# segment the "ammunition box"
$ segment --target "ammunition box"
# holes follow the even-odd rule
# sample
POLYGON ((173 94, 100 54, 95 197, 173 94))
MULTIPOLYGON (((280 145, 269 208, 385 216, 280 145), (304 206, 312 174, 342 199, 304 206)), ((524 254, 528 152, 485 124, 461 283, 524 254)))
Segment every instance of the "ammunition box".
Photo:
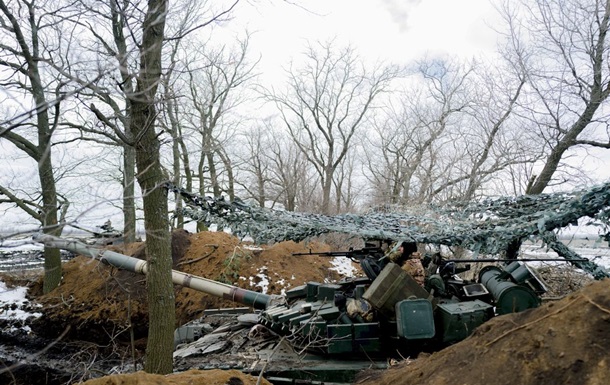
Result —
POLYGON ((346 338, 352 338, 353 331, 352 330, 352 325, 335 324, 333 325, 328 325, 327 330, 327 336, 330 338, 337 338, 341 339, 346 338))
POLYGON ((491 295, 484 285, 480 283, 476 283, 472 284, 466 285, 462 287, 465 297, 470 300, 474 300, 478 299, 483 300, 491 300, 491 295))
POLYGON ((340 324, 328 325, 327 330, 327 336, 332 339, 333 338, 341 338, 348 337, 352 338, 356 340, 364 339, 368 339, 377 337, 380 333, 379 323, 364 323, 356 324, 340 324))
POLYGON ((290 319, 289 323, 291 327, 295 326, 300 325, 301 321, 306 321, 310 319, 311 318, 311 314, 303 314, 296 317, 290 319))
POLYGON ((329 341, 328 350, 328 354, 356 353, 368 352, 366 353, 377 352, 381 350, 381 344, 379 338, 372 338, 370 339, 359 339, 355 340, 351 339, 338 339, 329 341))
POLYGON ((286 298, 289 299, 299 298, 303 298, 307 296, 307 285, 301 285, 287 291, 286 292, 286 298))
POLYGON ((420 298, 427 298, 430 294, 418 284, 410 275, 403 271, 401 267, 394 263, 388 263, 362 296, 366 300, 376 309, 386 316, 390 317, 394 316, 395 304, 400 301, 411 297, 420 298))
POLYGON ((353 344, 354 341, 350 338, 345 339, 337 339, 329 341, 328 348, 328 354, 336 354, 349 353, 353 352, 354 347, 353 344))
POLYGON ((324 336, 328 335, 327 334, 327 323, 324 321, 305 320, 300 323, 302 330, 302 335, 324 336))
POLYGON ((325 320, 335 320, 339 317, 341 313, 339 309, 337 307, 331 306, 333 307, 326 308, 322 308, 318 311, 317 315, 321 317, 325 320))
POLYGON ((327 302, 334 303, 335 292, 336 293, 340 288, 341 290, 341 286, 332 284, 323 284, 318 287, 317 297, 318 301, 322 301, 327 302))
POLYGON ((475 328, 492 318, 494 314, 492 306, 479 300, 442 304, 437 305, 437 316, 436 323, 438 328, 438 332, 442 337, 442 342, 453 342, 462 340, 469 336, 475 328))
POLYGON ((395 306, 397 325, 397 334, 402 337, 408 340, 428 339, 434 337, 435 333, 435 324, 432 303, 426 299, 411 299, 398 302, 395 306))
POLYGON ((281 323, 285 323, 296 317, 300 316, 300 312, 298 311, 293 311, 288 311, 282 314, 278 317, 277 321, 281 323))
POLYGON ((317 282, 308 282, 306 285, 306 289, 307 293, 306 297, 307 301, 312 302, 317 300, 318 288, 321 284, 317 282))
POLYGON ((380 335, 381 333, 380 327, 378 323, 360 323, 358 324, 353 324, 353 332, 355 340, 367 339, 371 339, 376 337, 380 335))
POLYGON ((355 291, 354 295, 355 299, 361 299, 362 297, 362 296, 366 290, 366 286, 364 285, 358 285, 355 287, 355 291))

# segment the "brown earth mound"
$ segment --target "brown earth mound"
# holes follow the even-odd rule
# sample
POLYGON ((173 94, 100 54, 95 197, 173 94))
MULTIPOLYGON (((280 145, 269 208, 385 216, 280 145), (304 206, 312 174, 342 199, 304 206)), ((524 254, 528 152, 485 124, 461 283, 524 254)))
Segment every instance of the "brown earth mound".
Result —
MULTIPOLYGON (((256 385, 258 380, 257 377, 250 376, 236 370, 210 370, 206 371, 193 370, 184 372, 172 374, 164 376, 140 372, 128 374, 114 375, 86 381, 82 385, 179 385, 183 384, 190 385, 256 385)), ((260 384, 265 385, 272 385, 267 380, 261 378, 260 384)))
MULTIPOLYGON (((64 275, 61 285, 49 294, 34 296, 45 308, 44 315, 35 322, 32 328, 49 336, 60 335, 70 325, 69 337, 98 342, 107 342, 111 340, 128 340, 130 327, 136 340, 146 338, 147 326, 146 284, 142 275, 110 267, 90 258, 79 256, 64 264, 64 275)), ((291 256, 294 252, 329 251, 328 246, 317 242, 297 243, 290 241, 262 247, 240 242, 236 237, 223 232, 204 232, 192 234, 177 230, 173 237, 173 251, 174 269, 259 292, 266 290, 267 294, 280 294, 285 290, 312 281, 335 281, 341 277, 332 270, 329 258, 318 256, 291 256)), ((179 325, 200 316, 202 311, 209 308, 243 306, 184 287, 176 286, 176 318, 179 325)), ((114 251, 145 259, 144 244, 133 244, 114 249, 114 251)), ((40 293, 35 289, 30 293, 40 293)))
POLYGON ((414 361, 406 360, 384 372, 364 373, 356 383, 364 385, 409 385, 416 384, 439 385, 444 384, 493 385, 535 385, 568 384, 597 385, 608 384, 610 376, 610 278, 589 285, 559 301, 548 303, 539 308, 519 313, 494 318, 477 329, 472 336, 459 343, 427 357, 422 357, 414 361))

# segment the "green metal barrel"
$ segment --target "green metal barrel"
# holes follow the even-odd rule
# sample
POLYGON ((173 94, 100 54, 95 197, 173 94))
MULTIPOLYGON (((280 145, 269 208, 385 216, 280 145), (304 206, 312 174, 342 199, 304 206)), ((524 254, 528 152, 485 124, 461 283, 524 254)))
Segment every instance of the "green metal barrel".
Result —
POLYGON ((479 276, 479 280, 487 289, 492 295, 494 299, 497 314, 504 314, 518 312, 531 308, 539 307, 540 303, 540 299, 532 290, 527 287, 516 284, 511 281, 500 278, 503 276, 507 276, 501 268, 494 266, 487 266, 480 271, 479 276))

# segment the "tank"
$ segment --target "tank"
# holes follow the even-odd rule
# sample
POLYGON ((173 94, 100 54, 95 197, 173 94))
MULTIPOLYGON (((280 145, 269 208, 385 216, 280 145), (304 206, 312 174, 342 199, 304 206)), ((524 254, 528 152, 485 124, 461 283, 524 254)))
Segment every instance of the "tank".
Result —
MULTIPOLYGON (((223 309, 206 309, 203 316, 177 328, 175 332, 174 370, 203 369, 238 369, 253 375, 262 375, 274 384, 346 384, 354 382, 356 373, 366 369, 385 369, 394 360, 416 356, 419 352, 437 350, 466 338, 479 326, 497 315, 539 306, 540 300, 538 293, 516 282, 531 282, 534 278, 524 276, 531 272, 512 265, 510 271, 495 267, 482 273, 480 281, 465 281, 455 275, 456 269, 445 262, 439 272, 428 277, 428 286, 422 287, 398 265, 386 259, 378 249, 351 250, 347 256, 356 256, 367 277, 347 278, 335 283, 308 282, 288 291, 282 296, 264 294, 174 270, 171 275, 174 283, 232 301, 241 306, 223 309), (507 306, 507 302, 518 302, 519 306, 507 306), (510 272, 519 272, 518 281, 510 272)), ((68 250, 135 273, 146 274, 148 269, 147 261, 71 240, 40 234, 33 239, 47 246, 68 250)))

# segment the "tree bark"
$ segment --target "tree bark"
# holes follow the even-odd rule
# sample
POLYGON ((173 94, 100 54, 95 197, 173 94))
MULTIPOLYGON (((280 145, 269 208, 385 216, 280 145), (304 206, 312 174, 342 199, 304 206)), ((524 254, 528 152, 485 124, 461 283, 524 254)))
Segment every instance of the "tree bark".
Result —
POLYGON ((133 147, 125 143, 123 147, 124 156, 123 185, 123 207, 124 227, 123 234, 125 243, 131 243, 135 242, 136 236, 136 217, 135 194, 135 151, 133 147))
MULTIPOLYGON (((39 175, 42 191, 43 209, 41 214, 43 233, 57 236, 61 235, 61 229, 58 225, 57 214, 57 196, 52 164, 50 154, 47 149, 50 144, 50 135, 40 135, 43 136, 48 136, 49 140, 43 139, 43 146, 40 151, 44 154, 39 162, 39 175)), ((44 247, 44 269, 43 292, 48 293, 57 287, 61 282, 62 275, 61 258, 59 249, 44 247)))
POLYGON ((167 374, 173 371, 173 333, 175 326, 175 302, 173 285, 171 277, 172 262, 171 257, 171 242, 168 223, 167 191, 161 187, 164 177, 160 162, 160 143, 154 128, 156 118, 155 97, 161 74, 161 54, 167 10, 167 0, 150 0, 143 25, 143 35, 140 56, 140 70, 137 80, 136 93, 130 96, 132 107, 131 131, 138 140, 135 145, 137 173, 137 178, 142 191, 146 234, 146 251, 149 269, 147 273, 148 304, 149 308, 149 332, 146 353, 145 371, 150 373, 167 374))
MULTIPOLYGON (((10 49, 1 48, 2 57, 0 67, 14 72, 19 76, 27 77, 29 85, 21 84, 21 91, 30 94, 36 106, 35 122, 38 142, 36 146, 20 135, 10 132, 5 133, 4 137, 26 153, 33 159, 38 162, 38 172, 41 188, 42 201, 40 212, 35 218, 41 221, 42 231, 47 234, 56 235, 61 235, 61 228, 58 224, 58 203, 55 179, 51 156, 51 137, 55 127, 50 124, 49 107, 46 97, 48 80, 43 81, 39 69, 40 58, 49 52, 45 51, 46 46, 40 39, 40 17, 37 13, 38 9, 33 2, 14 5, 0 0, 0 14, 5 15, 0 19, 2 28, 10 33, 14 40, 6 43, 6 47, 15 47, 10 49), (15 9, 28 8, 23 14, 28 14, 27 21, 23 21, 15 9), (21 22, 26 25, 22 28, 21 22)), ((48 293, 60 284, 62 275, 59 249, 44 248, 44 273, 43 292, 48 293)), ((60 101, 56 100, 55 115, 59 113, 60 101)), ((56 91, 61 90, 58 84, 56 91)))

